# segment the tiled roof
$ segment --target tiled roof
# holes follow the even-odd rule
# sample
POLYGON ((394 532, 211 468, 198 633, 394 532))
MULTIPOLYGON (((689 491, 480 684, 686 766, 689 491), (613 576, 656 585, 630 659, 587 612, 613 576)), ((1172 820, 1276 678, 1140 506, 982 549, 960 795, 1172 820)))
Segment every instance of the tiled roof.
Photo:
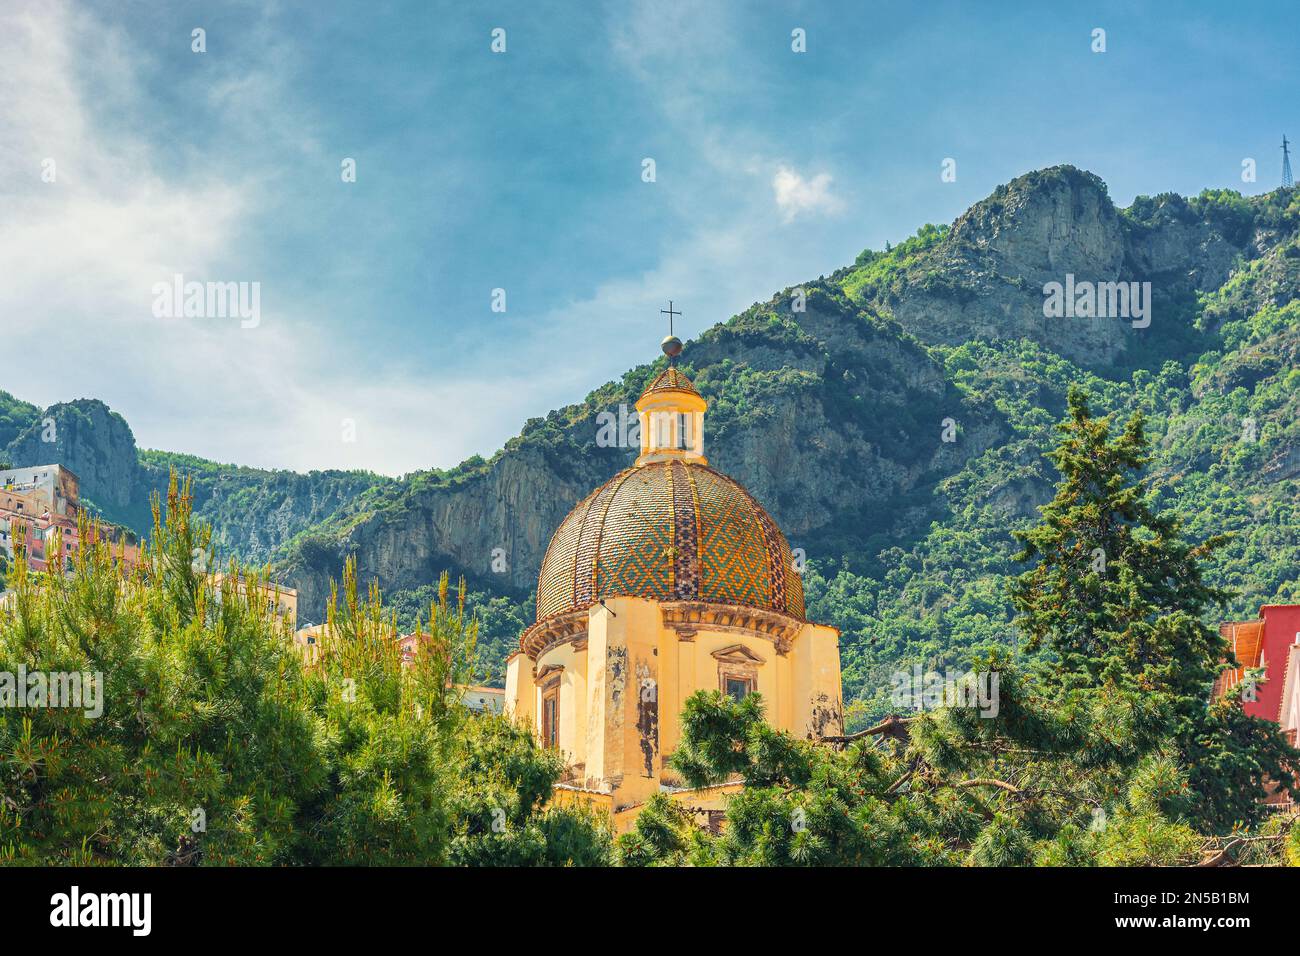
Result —
POLYGON ((1230 623, 1221 626, 1221 633, 1230 640, 1235 655, 1240 665, 1246 668, 1258 668, 1261 663, 1263 647, 1264 621, 1258 621, 1230 623))
POLYGON ((690 380, 674 365, 670 365, 651 382, 643 394, 648 394, 667 391, 681 391, 696 395, 700 394, 690 380))
POLYGON ((1214 697, 1221 697, 1244 678, 1246 669, 1258 669, 1261 665, 1264 630, 1264 620, 1243 622, 1225 622, 1220 625, 1220 633, 1227 641, 1237 660, 1239 666, 1224 670, 1216 680, 1214 688, 1214 697))
POLYGON ((603 596, 628 595, 657 600, 689 600, 741 605, 775 611, 804 619, 803 583, 794 569, 789 544, 766 511, 735 481, 699 463, 661 460, 622 471, 578 504, 555 531, 541 566, 537 602, 537 620, 590 606, 603 596))

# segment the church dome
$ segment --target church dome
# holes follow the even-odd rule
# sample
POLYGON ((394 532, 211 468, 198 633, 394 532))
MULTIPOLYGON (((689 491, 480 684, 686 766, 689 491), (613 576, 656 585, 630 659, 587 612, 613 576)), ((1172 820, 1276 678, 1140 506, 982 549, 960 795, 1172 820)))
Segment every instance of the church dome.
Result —
MULTIPOLYGON (((633 596, 660 601, 693 601, 744 606, 774 611, 803 620, 804 596, 800 575, 794 570, 789 545, 771 517, 738 483, 696 460, 644 461, 620 473, 580 502, 556 529, 541 565, 537 601, 537 620, 588 607, 602 597, 633 596)), ((670 386, 675 391, 683 386, 675 381, 670 386)))

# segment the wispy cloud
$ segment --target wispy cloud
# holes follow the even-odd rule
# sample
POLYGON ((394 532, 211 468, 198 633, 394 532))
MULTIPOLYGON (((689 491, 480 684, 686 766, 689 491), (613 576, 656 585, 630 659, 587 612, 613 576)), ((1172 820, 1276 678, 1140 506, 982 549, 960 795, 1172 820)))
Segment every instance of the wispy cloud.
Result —
MULTIPOLYGON (((1105 175, 1116 195, 1200 186, 1236 177, 1240 155, 1275 155, 1274 103, 1198 70, 1180 42, 1148 38, 1152 57, 1094 56, 1073 27, 996 21, 945 3, 942 31, 898 4, 855 17, 805 4, 792 14, 686 0, 615 0, 594 4, 582 23, 522 1, 494 5, 494 20, 510 28, 510 54, 493 56, 480 10, 419 0, 314 6, 270 0, 161 4, 88 0, 8 0, 0 5, 0 305, 8 349, 0 386, 37 403, 98 396, 126 416, 142 444, 255 465, 370 468, 395 474, 496 450, 526 420, 655 355, 661 309, 669 297, 686 310, 677 330, 687 336, 929 221, 948 221, 995 186, 1034 165, 1070 160, 1105 175), (152 287, 178 273, 194 281, 260 282, 262 322, 154 318, 152 287), (1115 111, 1158 117, 1165 159, 1139 164, 1101 130, 1115 111), (1191 141, 1200 105, 1232 99, 1231 122, 1216 151, 1191 141), (913 69, 925 56, 953 64, 960 77, 913 69), (796 21, 812 40, 806 55, 792 52, 789 32, 796 21), (941 157, 960 158, 960 181, 940 182, 941 157), (190 54, 190 29, 207 27, 208 54, 190 54), (508 286, 510 313, 491 313, 489 293, 508 286), (339 183, 341 158, 358 158, 359 182, 339 183), (657 159, 658 181, 641 181, 643 157, 657 159), (56 162, 57 182, 41 182, 44 159, 56 162), (1030 91, 1015 81, 1026 69, 1041 79, 1030 91), (356 443, 342 441, 345 419, 356 423, 356 443)), ((1269 2, 1237 41, 1279 50, 1269 2)), ((1131 34, 1135 22, 1118 2, 1109 13, 1113 38, 1131 34)))
MULTIPOLYGON (((7 363, 0 386, 41 405, 83 397, 102 398, 129 420, 141 444, 247 464, 295 468, 356 467, 399 473, 457 460, 479 449, 476 435, 430 418, 468 398, 487 416, 515 417, 498 387, 454 388, 402 363, 399 350, 372 348, 364 367, 352 359, 360 344, 321 334, 320 318, 289 294, 275 269, 246 253, 257 217, 273 206, 274 173, 214 149, 208 162, 187 161, 184 174, 164 172, 167 164, 147 134, 149 113, 138 79, 151 51, 131 48, 120 30, 58 1, 7 5, 0 14, 0 143, 0 260, 6 267, 0 290, 0 315, 5 316, 7 363), (261 282, 263 319, 256 328, 242 329, 238 319, 157 318, 151 310, 153 286, 179 273, 196 280, 261 282), (127 120, 108 128, 95 107, 109 101, 127 120), (53 182, 42 181, 45 160, 53 160, 53 182)), ((269 73, 237 80, 218 75, 207 96, 234 123, 268 122, 267 134, 315 151, 310 128, 294 128, 285 111, 268 107, 280 94, 269 73)), ((246 134, 247 129, 217 129, 208 141, 218 144, 246 134)))
POLYGON ((672 211, 671 238, 644 269, 633 275, 603 278, 576 301, 543 317, 542 327, 606 327, 609 336, 576 336, 566 344, 566 375, 574 386, 594 384, 593 369, 613 375, 632 363, 653 360, 657 311, 671 298, 688 310, 679 327, 691 335, 744 309, 757 297, 824 271, 826 263, 838 261, 828 250, 831 237, 809 232, 797 247, 771 242, 772 221, 814 213, 824 215, 841 212, 845 203, 831 191, 832 176, 824 171, 806 180, 778 157, 790 149, 789 132, 731 116, 731 99, 768 94, 764 48, 743 43, 733 12, 722 5, 703 6, 684 0, 649 0, 617 7, 623 15, 610 25, 610 47, 618 67, 636 80, 636 94, 654 106, 657 138, 680 144, 692 162, 665 167, 658 184, 645 187, 672 211), (773 188, 777 183, 777 209, 774 217, 773 188))
POLYGON ((832 176, 825 172, 806 178, 788 166, 780 166, 772 179, 773 198, 787 223, 801 215, 811 213, 834 214, 843 210, 843 201, 831 193, 832 176))

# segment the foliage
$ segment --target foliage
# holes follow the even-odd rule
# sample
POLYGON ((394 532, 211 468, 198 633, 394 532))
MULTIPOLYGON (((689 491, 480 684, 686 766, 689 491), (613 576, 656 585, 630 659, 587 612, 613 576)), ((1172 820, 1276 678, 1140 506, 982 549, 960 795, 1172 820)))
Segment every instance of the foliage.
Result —
MULTIPOLYGON (((716 692, 699 692, 688 701, 672 765, 692 787, 738 779, 746 787, 727 801, 727 827, 717 836, 701 831, 689 814, 661 799, 616 846, 617 857, 627 864, 826 865, 1164 865, 1192 863, 1219 852, 1215 837, 1235 838, 1242 825, 1259 825, 1264 780, 1291 781, 1300 761, 1273 724, 1245 715, 1233 700, 1210 703, 1211 684, 1227 648, 1200 616, 1224 595, 1202 581, 1201 564, 1222 542, 1187 543, 1176 519, 1152 510, 1141 474, 1149 459, 1143 417, 1135 413, 1115 437, 1110 417, 1093 417, 1082 392, 1075 389, 1051 459, 1060 473, 1056 494, 1034 527, 1019 532, 1020 560, 1035 563, 1012 583, 1010 595, 1033 657, 1018 663, 998 649, 975 661, 975 679, 998 680, 993 706, 963 706, 957 696, 944 707, 905 717, 893 716, 861 733, 820 745, 773 730, 764 722, 758 694, 736 703, 716 692)), ((1294 819, 1271 831, 1273 852, 1286 852, 1294 819)))
POLYGON ((219 464, 193 456, 141 449, 135 503, 123 513, 113 512, 109 515, 124 524, 140 526, 140 502, 147 501, 149 494, 165 492, 170 472, 175 470, 189 476, 195 516, 213 527, 217 541, 224 551, 238 554, 242 560, 253 563, 266 562, 296 536, 336 513, 353 506, 358 499, 393 484, 393 479, 367 471, 323 470, 300 474, 284 470, 268 470, 219 464))
POLYGON ((1143 758, 1137 733, 1143 715, 1117 699, 1098 699, 1068 707, 1038 695, 1030 678, 1002 659, 1001 713, 989 719, 951 708, 896 721, 839 749, 795 739, 764 724, 756 694, 738 704, 715 692, 700 692, 690 700, 683 718, 683 747, 691 756, 673 762, 684 775, 695 771, 698 779, 739 779, 747 785, 728 799, 726 825, 718 836, 708 833, 682 808, 661 796, 649 804, 631 831, 618 838, 615 854, 624 865, 976 865, 1164 865, 1194 862, 1204 842, 1178 815, 1187 807, 1185 779, 1172 761, 1158 755, 1143 758), (1117 746, 1107 737, 1119 730, 1135 736, 1133 745, 1117 746))
POLYGON ((40 416, 40 411, 36 406, 18 399, 6 391, 0 390, 0 461, 7 461, 4 449, 29 428, 36 424, 40 416))
POLYGON ((909 267, 921 261, 921 254, 937 245, 948 233, 948 226, 926 223, 914 235, 893 248, 887 244, 885 252, 877 252, 869 249, 859 254, 853 266, 845 272, 836 274, 836 278, 853 301, 864 302, 887 293, 891 282, 909 267))
POLYGON ((1070 390, 1068 420, 1060 426, 1061 440, 1050 456, 1061 476, 1055 498, 1041 509, 1041 523, 1016 535, 1024 547, 1016 559, 1038 563, 1013 583, 1011 594, 1030 651, 1047 645, 1057 660, 1049 681, 1066 697, 1103 690, 1142 698, 1187 772, 1196 799, 1194 820, 1209 833, 1225 832, 1235 824, 1257 822, 1265 777, 1289 782, 1300 769, 1300 756, 1285 742, 1276 724, 1244 715, 1234 701, 1211 703, 1208 692, 1230 651, 1216 629, 1205 624, 1207 613, 1223 604, 1228 594, 1204 583, 1200 565, 1227 541, 1220 535, 1194 545, 1184 539, 1178 517, 1153 511, 1141 474, 1150 461, 1144 415, 1136 411, 1113 439, 1111 417, 1092 417, 1082 389, 1070 390))
MULTIPOLYGON (((480 670, 476 679, 490 686, 504 686, 505 660, 518 645, 519 634, 532 622, 532 601, 521 602, 480 589, 467 588, 464 598, 466 612, 472 616, 477 627, 476 664, 480 670)), ((385 605, 395 612, 398 627, 404 633, 415 628, 437 590, 436 586, 426 585, 418 588, 397 591, 385 605)))
POLYGON ((14 601, 0 611, 0 671, 102 674, 102 714, 72 707, 0 707, 0 855, 7 863, 177 865, 282 864, 474 864, 515 861, 596 862, 607 852, 608 836, 591 817, 569 810, 541 811, 539 798, 560 777, 557 757, 537 749, 527 731, 498 718, 474 718, 460 705, 454 687, 472 676, 476 626, 443 577, 411 666, 403 667, 393 615, 383 608, 377 589, 361 599, 350 565, 331 605, 314 661, 305 664, 287 628, 257 589, 266 582, 232 563, 221 578, 204 573, 214 554, 210 529, 194 520, 189 489, 171 482, 164 517, 156 501, 154 534, 136 569, 121 568, 107 546, 86 543, 71 559, 70 573, 31 571, 20 549, 11 575, 14 601), (520 846, 497 855, 474 835, 484 800, 505 809, 520 846), (495 777, 480 772, 486 762, 499 768, 495 777))

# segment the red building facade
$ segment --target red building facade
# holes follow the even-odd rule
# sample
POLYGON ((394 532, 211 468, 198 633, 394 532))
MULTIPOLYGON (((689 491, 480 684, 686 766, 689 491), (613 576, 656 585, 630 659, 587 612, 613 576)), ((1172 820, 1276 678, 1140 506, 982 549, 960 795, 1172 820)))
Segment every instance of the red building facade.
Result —
MULTIPOLYGON (((1220 632, 1229 643, 1238 665, 1224 670, 1216 681, 1213 695, 1218 699, 1231 694, 1239 698, 1246 713, 1278 724, 1293 747, 1297 745, 1297 734, 1300 729, 1300 605, 1266 605, 1261 607, 1259 620, 1220 624, 1220 632)), ((1267 801, 1271 803, 1288 803, 1287 795, 1275 793, 1277 788, 1270 786, 1267 801)))

